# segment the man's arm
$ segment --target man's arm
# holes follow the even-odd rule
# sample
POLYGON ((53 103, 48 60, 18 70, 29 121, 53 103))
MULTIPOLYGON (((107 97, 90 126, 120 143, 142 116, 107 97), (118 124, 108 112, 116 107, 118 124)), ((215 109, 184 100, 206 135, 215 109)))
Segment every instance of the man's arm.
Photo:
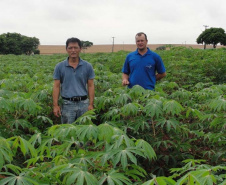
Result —
POLYGON ((128 78, 129 80, 129 75, 124 73, 122 75, 122 85, 124 86, 129 85, 129 81, 128 78))
POLYGON ((52 93, 53 99, 53 112, 56 117, 59 117, 61 114, 60 105, 59 107, 58 102, 60 91, 60 80, 54 80, 53 91, 53 95, 52 93))
POLYGON ((90 79, 89 81, 88 79, 88 88, 89 102, 88 110, 90 110, 94 109, 94 100, 95 92, 94 83, 94 79, 90 79))
POLYGON ((156 81, 157 81, 165 77, 166 76, 166 72, 160 74, 158 74, 160 73, 156 74, 156 81))

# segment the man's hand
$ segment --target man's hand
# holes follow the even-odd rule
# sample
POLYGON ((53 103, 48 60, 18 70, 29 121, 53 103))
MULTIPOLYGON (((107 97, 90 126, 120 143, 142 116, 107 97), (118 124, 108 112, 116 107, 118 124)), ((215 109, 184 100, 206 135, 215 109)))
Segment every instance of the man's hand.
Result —
POLYGON ((127 79, 123 79, 122 82, 123 87, 124 86, 129 85, 129 81, 127 79))
POLYGON ((124 73, 122 75, 122 85, 124 86, 129 85, 129 75, 124 73))
POLYGON ((53 112, 56 117, 62 116, 61 115, 61 111, 60 106, 56 105, 58 106, 54 106, 53 108, 53 112))
POLYGON ((95 109, 94 108, 94 107, 91 103, 88 107, 88 111, 91 110, 95 109))

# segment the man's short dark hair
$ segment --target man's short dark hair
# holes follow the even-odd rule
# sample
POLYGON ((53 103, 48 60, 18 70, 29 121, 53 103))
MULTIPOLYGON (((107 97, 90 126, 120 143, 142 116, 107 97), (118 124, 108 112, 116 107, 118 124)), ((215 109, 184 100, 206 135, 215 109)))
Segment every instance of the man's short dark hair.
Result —
POLYGON ((146 40, 147 40, 147 36, 144 32, 140 32, 135 35, 138 36, 144 35, 146 40))
POLYGON ((66 44, 66 50, 68 46, 69 44, 70 43, 78 43, 78 44, 81 49, 82 46, 81 41, 77 38, 72 37, 72 38, 67 39, 66 44))

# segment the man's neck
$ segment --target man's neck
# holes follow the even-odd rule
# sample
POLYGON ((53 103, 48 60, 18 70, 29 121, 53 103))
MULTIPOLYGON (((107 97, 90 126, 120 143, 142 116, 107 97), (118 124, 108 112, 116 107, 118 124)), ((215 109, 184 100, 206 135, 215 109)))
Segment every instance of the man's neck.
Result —
POLYGON ((69 59, 69 63, 79 63, 79 58, 77 57, 73 58, 69 57, 68 61, 69 59))
POLYGON ((76 68, 79 63, 79 58, 75 57, 77 58, 71 58, 69 57, 68 61, 70 66, 73 66, 71 67, 76 68))
POLYGON ((141 55, 143 55, 148 51, 147 47, 143 49, 138 49, 138 53, 141 55))

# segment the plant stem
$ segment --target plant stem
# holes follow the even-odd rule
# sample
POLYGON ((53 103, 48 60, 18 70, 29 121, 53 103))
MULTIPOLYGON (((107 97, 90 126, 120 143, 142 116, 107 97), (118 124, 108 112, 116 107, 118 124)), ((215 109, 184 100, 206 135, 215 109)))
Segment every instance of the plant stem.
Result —
POLYGON ((151 122, 153 130, 154 138, 156 134, 155 133, 155 129, 154 125, 153 118, 151 118, 151 122))

